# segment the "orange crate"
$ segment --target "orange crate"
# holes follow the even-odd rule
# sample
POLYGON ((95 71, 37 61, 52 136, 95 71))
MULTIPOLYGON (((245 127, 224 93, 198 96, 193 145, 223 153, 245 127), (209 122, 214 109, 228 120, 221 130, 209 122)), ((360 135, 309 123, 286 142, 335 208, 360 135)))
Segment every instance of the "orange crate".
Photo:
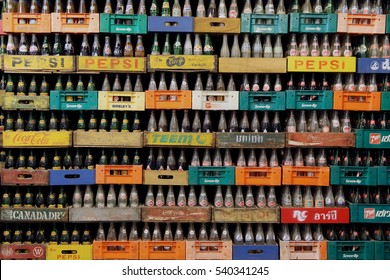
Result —
POLYGON ((139 259, 142 260, 185 260, 186 254, 186 241, 139 241, 139 259))
POLYGON ((385 34, 386 22, 386 15, 362 14, 356 14, 338 13, 337 33, 363 34, 385 34))
POLYGON ((311 242, 301 241, 279 241, 280 255, 280 260, 327 260, 327 241, 315 241, 311 242))
POLYGON ((232 241, 186 241, 186 259, 189 260, 232 260, 232 241))
POLYGON ((142 165, 96 165, 96 184, 142 184, 142 178, 143 180, 142 171, 142 165))
POLYGON ((51 33, 51 14, 43 14, 37 13, 39 14, 21 13, 3 13, 3 31, 7 33, 51 33), (37 22, 34 24, 29 24, 29 20, 34 20, 37 22), (25 24, 20 24, 19 22, 24 19, 27 23, 25 24))
POLYGON ((139 241, 93 241, 93 259, 96 260, 138 260, 139 252, 139 241))
POLYGON ((334 96, 333 109, 336 110, 364 111, 381 111, 381 92, 357 92, 339 91, 335 91, 334 96))
POLYGON ((192 109, 192 91, 145 91, 146 99, 146 109, 192 109))
POLYGON ((0 20, 0 35, 6 35, 3 30, 3 20, 0 20))
POLYGON ((249 186, 253 185, 254 186, 281 186, 281 167, 236 167, 235 170, 236 185, 249 186))
POLYGON ((91 13, 93 14, 85 13, 81 14, 77 13, 52 13, 51 24, 52 32, 63 33, 100 33, 99 13, 91 13), (73 20, 74 23, 68 23, 68 20, 73 20), (81 19, 85 22, 79 23, 81 19))
POLYGON ((282 185, 292 185, 315 186, 330 186, 330 167, 318 167, 304 166, 300 167, 294 166, 282 166, 282 185))
POLYGON ((30 245, 18 244, 11 244, 7 245, 3 244, 1 245, 0 246, 0 259, 3 260, 45 260, 46 258, 46 245, 42 244, 34 244, 30 245))

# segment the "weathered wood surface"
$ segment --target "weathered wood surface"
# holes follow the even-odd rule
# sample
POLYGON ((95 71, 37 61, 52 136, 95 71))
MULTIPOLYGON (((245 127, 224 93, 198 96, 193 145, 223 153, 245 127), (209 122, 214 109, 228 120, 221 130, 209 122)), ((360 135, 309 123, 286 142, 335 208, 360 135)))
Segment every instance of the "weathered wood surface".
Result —
POLYGON ((280 215, 280 207, 274 208, 213 208, 212 215, 212 221, 220 223, 234 223, 238 222, 247 223, 279 223, 280 215))
POLYGON ((24 185, 29 186, 27 185, 45 186, 49 185, 49 170, 26 170, 8 169, 4 169, 1 173, 1 181, 3 185, 24 185))
POLYGON ((144 206, 142 209, 142 221, 145 222, 211 222, 211 207, 178 207, 167 207, 169 206, 161 207, 151 207, 144 206))
POLYGON ((122 208, 116 207, 114 208, 69 208, 69 222, 113 222, 136 221, 141 221, 141 207, 130 207, 122 208))
POLYGON ((289 147, 348 147, 355 147, 356 138, 354 133, 324 133, 320 132, 318 133, 286 133, 286 146, 289 147))
POLYGON ((285 148, 285 133, 254 133, 228 132, 223 133, 216 133, 216 147, 219 148, 285 148))
POLYGON ((101 147, 110 148, 143 148, 143 132, 101 132, 79 131, 73 131, 73 147, 96 147, 103 148, 101 147))

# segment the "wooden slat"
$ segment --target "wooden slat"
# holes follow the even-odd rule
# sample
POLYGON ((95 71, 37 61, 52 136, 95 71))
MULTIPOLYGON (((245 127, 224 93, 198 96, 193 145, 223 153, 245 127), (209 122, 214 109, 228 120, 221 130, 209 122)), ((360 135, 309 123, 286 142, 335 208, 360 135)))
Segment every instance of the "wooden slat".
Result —
POLYGON ((145 143, 144 143, 146 147, 164 147, 168 146, 181 147, 214 147, 214 133, 193 133, 171 132, 145 132, 145 143))
POLYGON ((238 222, 247 223, 279 223, 280 215, 280 208, 278 207, 276 208, 213 208, 212 215, 212 221, 220 223, 234 223, 238 222))
POLYGON ((75 71, 75 56, 34 56, 12 55, 5 55, 4 58, 4 71, 21 72, 28 73, 32 71, 41 72, 71 72, 75 71))
POLYGON ((230 132, 224 133, 216 133, 216 147, 221 148, 285 148, 285 133, 252 133, 230 132))
POLYGON ((143 132, 97 132, 77 131, 73 131, 73 147, 91 147, 124 148, 143 148, 143 132))
POLYGON ((287 58, 219 58, 219 73, 287 73, 287 58))
POLYGON ((181 171, 173 170, 175 171, 165 170, 144 170, 143 173, 143 184, 146 185, 188 185, 188 171, 181 171))
POLYGON ((240 32, 240 19, 238 18, 214 18, 204 17, 200 18, 195 16, 194 21, 194 33, 206 33, 235 34, 239 34, 240 32))
POLYGON ((72 132, 68 131, 21 131, 3 131, 3 143, 4 147, 16 148, 18 147, 22 148, 23 147, 39 148, 46 147, 72 147, 72 132))
POLYGON ((204 71, 217 72, 217 56, 211 55, 202 55, 198 56, 192 55, 148 55, 148 70, 152 72, 155 71, 170 71, 191 72, 195 70, 198 71, 204 71))
POLYGON ((323 133, 286 133, 286 143, 287 147, 346 147, 355 147, 356 142, 355 133, 323 133))
POLYGON ((145 222, 211 222, 211 207, 167 207, 169 206, 163 207, 147 207, 143 206, 142 209, 142 221, 145 222))
POLYGON ((80 56, 77 60, 77 71, 86 72, 109 72, 120 73, 133 72, 146 73, 146 58, 142 57, 102 57, 80 56))
POLYGON ((6 96, 4 99, 4 109, 9 110, 14 110, 18 109, 23 110, 49 110, 50 107, 49 102, 49 96, 6 96))
POLYGON ((24 186, 32 185, 39 186, 37 185, 44 186, 49 186, 49 170, 26 170, 8 169, 4 169, 1 173, 1 181, 3 185, 26 185, 24 186))
POLYGON ((138 207, 131 207, 121 208, 115 207, 117 208, 69 208, 69 222, 110 222, 133 221, 141 221, 141 209, 138 207))
POLYGON ((0 208, 0 221, 5 222, 18 222, 16 223, 23 222, 68 222, 68 208, 61 209, 55 208, 51 209, 47 208, 0 208))

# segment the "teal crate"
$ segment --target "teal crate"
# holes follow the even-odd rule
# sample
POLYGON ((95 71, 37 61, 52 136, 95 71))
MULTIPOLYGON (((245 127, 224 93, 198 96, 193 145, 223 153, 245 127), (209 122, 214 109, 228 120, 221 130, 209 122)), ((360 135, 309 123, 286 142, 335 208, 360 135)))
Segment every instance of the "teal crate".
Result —
POLYGON ((386 16, 386 29, 385 33, 388 34, 390 34, 390 16, 388 13, 386 16))
POLYGON ((375 259, 378 260, 390 260, 390 241, 375 241, 375 259))
POLYGON ((390 223, 390 204, 373 204, 353 203, 349 203, 351 223, 390 223))
POLYGON ((378 166, 378 172, 377 185, 380 186, 386 186, 390 185, 390 166, 378 166))
POLYGON ((328 260, 375 260, 375 241, 328 241, 328 260))
POLYGON ((189 166, 189 185, 235 185, 235 167, 231 166, 225 167, 213 167, 189 166))
POLYGON ((311 13, 307 14, 299 13, 290 13, 290 32, 307 33, 336 33, 337 29, 337 14, 317 14, 311 13), (315 20, 319 20, 321 23, 314 23, 315 20), (308 20, 311 23, 307 23, 308 20))
POLYGON ((333 91, 321 90, 286 90, 286 109, 307 110, 333 110, 333 91))
POLYGON ((355 185, 364 186, 377 186, 377 174, 378 170, 376 167, 354 166, 330 166, 330 185, 350 185, 357 186, 355 185), (362 173, 357 178, 357 172, 362 173))
POLYGON ((282 111, 286 109, 286 92, 252 92, 244 91, 239 93, 239 110, 262 111, 282 111))
POLYGON ((277 245, 233 245, 232 250, 232 259, 235 260, 279 260, 279 246, 277 245))
POLYGON ((288 15, 286 14, 272 15, 274 14, 241 14, 241 33, 262 34, 288 34, 288 15), (267 24, 266 20, 271 21, 271 19, 273 23, 267 24))
POLYGON ((147 15, 132 15, 110 14, 106 14, 102 13, 100 16, 100 32, 102 33, 123 34, 127 35, 128 34, 147 34, 147 15), (117 24, 116 21, 118 20, 122 20, 123 24, 117 24), (128 20, 131 23, 127 23, 128 20))
POLYGON ((389 111, 390 109, 390 92, 381 92, 381 111, 389 111))
POLYGON ((98 91, 50 91, 50 109, 53 110, 98 110, 98 91), (72 97, 74 101, 66 101, 67 97, 72 97))
POLYGON ((356 139, 356 148, 365 148, 376 149, 374 148, 381 149, 386 149, 390 148, 390 131, 389 129, 385 130, 373 129, 355 129, 356 139))

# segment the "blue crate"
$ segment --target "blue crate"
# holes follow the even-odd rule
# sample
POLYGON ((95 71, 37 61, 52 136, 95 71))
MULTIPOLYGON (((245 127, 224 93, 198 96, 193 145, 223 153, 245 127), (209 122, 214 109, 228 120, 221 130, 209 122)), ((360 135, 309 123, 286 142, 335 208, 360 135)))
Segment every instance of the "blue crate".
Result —
POLYGON ((233 245, 232 258, 234 260, 279 260, 279 246, 277 245, 233 245))
POLYGON ((49 185, 92 185, 96 183, 95 174, 95 170, 79 169, 81 170, 49 170, 49 185))
POLYGON ((194 31, 194 17, 175 17, 149 16, 148 19, 148 32, 156 32, 177 33, 193 33, 194 31), (171 24, 176 23, 176 26, 171 24), (164 25, 168 23, 170 25, 164 25))

